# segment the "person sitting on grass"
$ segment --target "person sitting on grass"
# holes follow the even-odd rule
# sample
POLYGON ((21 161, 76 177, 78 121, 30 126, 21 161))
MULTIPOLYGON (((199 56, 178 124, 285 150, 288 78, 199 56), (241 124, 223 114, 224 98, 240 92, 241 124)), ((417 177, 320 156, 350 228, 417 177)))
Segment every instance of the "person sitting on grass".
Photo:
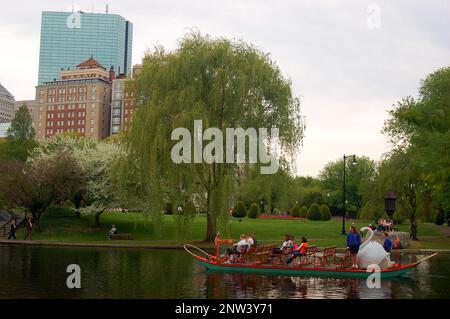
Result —
POLYGON ((361 237, 359 233, 357 232, 356 227, 353 223, 350 228, 350 232, 347 236, 347 248, 351 251, 352 266, 353 270, 358 268, 357 262, 358 264, 358 259, 357 255, 359 251, 359 248, 361 244, 361 237))
POLYGON ((118 231, 115 225, 112 225, 112 227, 109 231, 109 240, 112 240, 113 235, 117 234, 118 232, 118 231))
POLYGON ((306 256, 308 247, 309 247, 309 244, 306 238, 304 237, 302 237, 302 243, 289 255, 291 256, 287 258, 286 263, 289 264, 296 258, 299 257, 306 256))

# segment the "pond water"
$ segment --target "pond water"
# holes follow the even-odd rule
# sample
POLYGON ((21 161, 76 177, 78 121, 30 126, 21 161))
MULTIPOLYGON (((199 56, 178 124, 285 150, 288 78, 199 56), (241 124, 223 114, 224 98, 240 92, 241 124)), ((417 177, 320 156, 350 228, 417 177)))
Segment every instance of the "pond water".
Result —
MULTIPOLYGON (((208 272, 183 250, 162 250, 54 247, 14 245, 0 245, 0 298, 237 298, 241 299, 246 298, 450 298, 450 255, 439 255, 400 278, 383 280, 379 289, 368 289, 365 280, 357 279, 311 278, 276 276, 248 275, 208 272), (66 285, 67 274, 66 269, 69 264, 78 264, 81 268, 81 289, 68 289, 66 285)), ((406 255, 402 257, 403 262, 411 262, 424 256, 406 255)))

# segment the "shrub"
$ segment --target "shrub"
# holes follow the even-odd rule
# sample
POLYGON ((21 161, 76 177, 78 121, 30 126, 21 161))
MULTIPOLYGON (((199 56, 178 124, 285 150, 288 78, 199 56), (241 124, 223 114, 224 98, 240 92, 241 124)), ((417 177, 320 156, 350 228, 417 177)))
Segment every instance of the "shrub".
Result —
POLYGON ((300 217, 300 206, 299 208, 298 204, 295 204, 293 208, 291 209, 291 213, 293 217, 300 217))
POLYGON ((247 217, 249 218, 256 219, 258 215, 259 207, 256 203, 253 203, 250 207, 248 211, 248 213, 247 217))
POLYGON ((444 215, 440 212, 438 211, 435 216, 435 220, 434 221, 436 225, 443 225, 445 223, 445 219, 444 215))
POLYGON ((234 209, 233 208, 232 216, 238 218, 242 218, 246 217, 247 213, 247 210, 244 203, 241 201, 239 201, 234 209))
POLYGON ((320 206, 316 203, 315 203, 311 205, 308 211, 307 218, 307 219, 315 221, 321 220, 321 215, 320 206))
POLYGON ((299 213, 299 217, 306 218, 308 213, 308 208, 306 206, 302 206, 300 209, 299 213))
POLYGON ((65 208, 70 209, 75 209, 75 207, 74 203, 70 200, 66 200, 66 202, 65 200, 62 206, 65 208))
POLYGON ((327 205, 323 204, 320 208, 321 218, 321 220, 327 221, 331 219, 331 213, 329 207, 327 205))

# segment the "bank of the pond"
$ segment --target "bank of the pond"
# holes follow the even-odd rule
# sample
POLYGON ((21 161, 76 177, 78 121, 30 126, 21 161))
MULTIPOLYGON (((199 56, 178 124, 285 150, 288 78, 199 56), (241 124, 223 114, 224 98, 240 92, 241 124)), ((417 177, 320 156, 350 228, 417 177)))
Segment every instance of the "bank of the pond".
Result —
MULTIPOLYGON (((39 240, 0 240, 0 244, 17 245, 45 246, 66 247, 81 247, 125 249, 141 249, 164 250, 180 250, 184 249, 184 244, 188 243, 203 249, 211 251, 214 249, 213 244, 202 242, 178 242, 174 243, 173 241, 152 241, 148 242, 144 241, 134 242, 77 242, 63 242, 39 240)), ((393 254, 430 254, 435 253, 446 254, 450 254, 450 249, 401 249, 397 251, 394 251, 393 254)), ((343 252, 346 248, 337 248, 337 252, 343 252)), ((324 247, 317 247, 320 250, 324 247)), ((263 243, 267 243, 267 241, 263 241, 263 243)))
MULTIPOLYGON (((188 242, 203 248, 212 248, 211 244, 202 242, 205 236, 206 224, 206 217, 201 215, 196 216, 189 228, 188 239, 178 240, 176 222, 175 217, 165 215, 157 223, 159 227, 153 227, 156 223, 144 214, 132 213, 106 212, 101 217, 103 227, 99 229, 94 226, 94 217, 89 215, 78 218, 73 214, 63 211, 58 213, 47 214, 43 216, 40 225, 40 231, 33 231, 33 243, 48 245, 67 245, 95 247, 182 248, 184 243, 188 242), (119 233, 132 235, 133 240, 107 241, 107 231, 113 224, 117 226, 119 233)), ((293 234, 296 238, 307 237, 310 242, 322 247, 332 245, 342 248, 346 245, 345 237, 341 233, 342 222, 339 218, 328 221, 290 220, 245 219, 233 219, 227 228, 232 238, 237 239, 241 233, 254 233, 260 243, 280 243, 286 233, 293 234)), ((441 228, 431 223, 419 223, 418 228, 419 241, 411 243, 410 248, 416 252, 425 249, 450 249, 450 238, 443 233, 441 228)), ((357 220, 348 223, 354 222, 358 228, 367 226, 371 221, 357 220)), ((398 225, 400 231, 408 231, 408 224, 398 225)), ((22 228, 17 234, 17 239, 23 239, 25 235, 22 228)))

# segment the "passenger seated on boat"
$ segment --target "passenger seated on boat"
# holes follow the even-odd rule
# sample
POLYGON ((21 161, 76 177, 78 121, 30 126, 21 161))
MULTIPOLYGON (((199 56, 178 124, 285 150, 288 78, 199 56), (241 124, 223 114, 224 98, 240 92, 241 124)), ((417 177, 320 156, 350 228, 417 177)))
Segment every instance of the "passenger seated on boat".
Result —
POLYGON ((244 234, 243 233, 240 237, 240 241, 239 242, 234 244, 232 248, 227 248, 227 255, 231 257, 233 255, 239 255, 247 251, 250 247, 250 246, 247 240, 248 239, 246 235, 244 234))
POLYGON ((292 239, 291 241, 292 236, 288 234, 285 234, 285 240, 281 246, 281 247, 277 248, 279 247, 273 249, 272 254, 275 255, 281 254, 285 249, 291 249, 293 248, 293 244, 292 239))
POLYGON ((309 244, 306 238, 304 237, 302 237, 302 243, 292 252, 288 258, 287 257, 286 263, 289 264, 294 260, 292 259, 298 258, 296 257, 306 256, 309 244))
POLYGON ((248 244, 249 248, 249 250, 252 246, 256 245, 256 240, 254 235, 247 234, 246 236, 246 240, 248 244))

